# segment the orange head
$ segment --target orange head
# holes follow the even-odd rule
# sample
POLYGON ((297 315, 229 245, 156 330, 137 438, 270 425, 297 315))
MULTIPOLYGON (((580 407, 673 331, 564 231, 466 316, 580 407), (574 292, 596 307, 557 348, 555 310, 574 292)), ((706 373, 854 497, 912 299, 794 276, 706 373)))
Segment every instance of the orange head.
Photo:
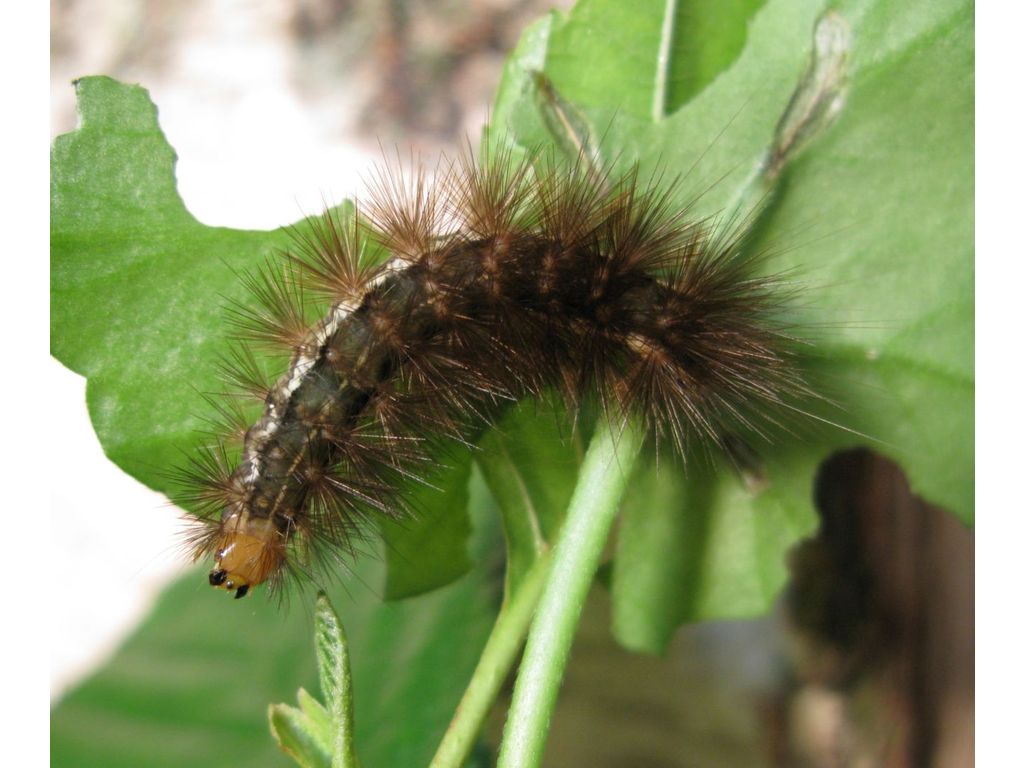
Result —
POLYGON ((224 534, 215 553, 215 564, 209 575, 209 581, 212 586, 235 591, 235 599, 243 598, 250 588, 263 582, 282 565, 283 551, 279 544, 275 541, 247 533, 232 531, 224 534))

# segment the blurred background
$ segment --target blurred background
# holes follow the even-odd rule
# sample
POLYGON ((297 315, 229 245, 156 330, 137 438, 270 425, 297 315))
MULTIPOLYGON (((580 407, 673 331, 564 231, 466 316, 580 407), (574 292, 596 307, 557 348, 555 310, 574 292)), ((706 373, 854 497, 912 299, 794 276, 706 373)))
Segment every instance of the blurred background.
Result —
MULTIPOLYGON (((665 659, 629 654, 613 643, 609 631, 607 594, 593 590, 560 703, 546 764, 609 766, 961 766, 973 763, 973 535, 940 510, 913 499, 897 467, 865 453, 837 458, 819 484, 823 532, 791 555, 795 584, 775 615, 757 621, 713 623, 682 629, 665 659)), ((360 192, 365 172, 385 147, 400 146, 430 159, 480 135, 506 56, 527 24, 566 0, 450 0, 434 2, 351 0, 262 1, 55 0, 51 5, 51 136, 73 130, 76 122, 73 78, 100 73, 146 87, 159 110, 160 125, 178 154, 178 187, 189 211, 207 225, 270 230, 360 192)), ((67 483, 51 490, 52 529, 64 554, 56 581, 86 585, 91 600, 65 604, 51 651, 51 705, 104 664, 152 607, 158 593, 186 571, 174 541, 179 514, 165 502, 105 459, 85 413, 84 380, 52 361, 51 384, 76 462, 67 483)), ((500 711, 491 726, 495 738, 500 732, 500 711)))

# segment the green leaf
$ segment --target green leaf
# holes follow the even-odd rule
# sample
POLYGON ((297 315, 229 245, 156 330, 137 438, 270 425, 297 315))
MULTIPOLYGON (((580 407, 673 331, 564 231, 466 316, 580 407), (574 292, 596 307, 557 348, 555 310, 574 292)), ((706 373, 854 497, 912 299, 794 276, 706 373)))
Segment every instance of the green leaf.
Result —
POLYGON ((653 114, 656 71, 666 10, 670 3, 660 2, 622 3, 611 0, 591 0, 577 3, 567 20, 552 30, 544 68, 546 74, 557 84, 572 84, 572 91, 565 93, 569 100, 584 108, 609 104, 607 85, 621 80, 633 83, 632 87, 615 92, 617 107, 621 112, 640 118, 650 118, 653 114), (592 55, 580 55, 583 51, 592 55))
MULTIPOLYGON (((668 115, 688 102, 710 84, 722 72, 734 63, 746 44, 747 28, 752 18, 765 5, 765 0, 673 0, 666 3, 666 15, 671 21, 671 38, 666 42, 664 23, 661 38, 661 47, 668 43, 664 105, 661 114, 668 115)), ((657 90, 654 96, 657 115, 657 90)))
POLYGON ((466 550, 466 542, 472 532, 467 509, 469 480, 472 464, 472 454, 465 445, 450 446, 440 460, 444 467, 442 471, 433 474, 422 483, 411 483, 405 498, 415 513, 415 517, 399 520, 384 519, 379 526, 386 545, 387 579, 385 587, 385 599, 391 600, 418 595, 448 584, 469 571, 473 564, 466 550))
POLYGON ((303 711, 284 704, 276 704, 269 707, 269 718, 272 733, 280 748, 292 757, 303 768, 331 768, 330 750, 324 750, 323 735, 317 731, 317 727, 303 711))
MULTIPOLYGON (((268 710, 271 733, 280 748, 291 756, 302 766, 314 766, 318 768, 330 768, 333 754, 337 752, 335 747, 336 733, 350 743, 352 727, 350 692, 346 710, 342 711, 342 730, 338 731, 325 707, 304 689, 300 687, 297 693, 299 709, 283 704, 271 704, 268 710)), ((321 688, 325 689, 324 675, 321 670, 321 688)), ((348 677, 347 656, 343 673, 348 677)), ((341 753, 355 755, 352 751, 343 749, 341 753)), ((350 678, 345 684, 350 688, 350 678)))
MULTIPOLYGON (((770 269, 796 276, 804 291, 794 325, 809 328, 808 376, 837 407, 817 414, 844 427, 799 428, 797 438, 753 445, 763 463, 767 490, 749 490, 727 471, 715 475, 665 466, 638 473, 624 516, 613 576, 616 635, 629 647, 658 652, 682 620, 753 615, 767 610, 785 579, 783 552, 814 525, 810 486, 818 463, 834 450, 864 443, 901 462, 916 492, 970 522, 973 518, 973 9, 968 2, 898 4, 873 0, 837 4, 821 31, 846 29, 848 51, 822 51, 833 81, 807 75, 825 2, 767 2, 741 26, 745 43, 736 55, 739 21, 701 38, 715 64, 715 76, 680 106, 667 96, 664 119, 649 108, 659 85, 654 47, 666 3, 580 2, 568 17, 552 16, 546 26, 544 71, 560 97, 582 109, 603 139, 603 156, 684 176, 698 213, 718 214, 767 194, 749 247, 775 252, 770 269), (797 117, 810 103, 823 113, 797 117), (805 101, 789 103, 798 91, 805 101)), ((500 88, 493 134, 528 148, 544 143, 547 131, 533 84, 522 77, 500 88)), ((669 59, 675 64, 703 57, 678 25, 707 11, 700 3, 679 3, 669 59)), ((526 69, 512 61, 506 73, 526 69)), ((529 63, 536 69, 537 45, 529 63)))
MULTIPOLYGON (((932 3, 911 14, 895 4, 864 2, 839 6, 854 24, 848 100, 834 126, 793 163, 785 180, 786 194, 761 236, 765 243, 813 217, 844 225, 841 235, 825 239, 829 256, 822 275, 821 305, 837 326, 818 346, 819 380, 848 383, 841 402, 854 427, 882 442, 873 446, 902 464, 916 493, 973 523, 974 510, 974 458, 973 69, 973 5, 962 2, 932 3)), ((796 265, 800 254, 791 251, 780 266, 796 265)), ((833 442, 839 448, 859 441, 848 439, 833 442)))
POLYGON ((332 736, 332 768, 358 768, 354 739, 354 707, 348 644, 342 624, 326 596, 322 592, 317 599, 315 618, 315 647, 320 682, 330 720, 332 736))
POLYGON ((583 453, 583 437, 570 427, 563 408, 549 402, 541 403, 529 400, 512 409, 481 442, 477 462, 498 505, 505 533, 507 555, 506 578, 506 599, 514 594, 531 566, 555 541, 575 486, 583 453))
MULTIPOLYGON (((797 483, 778 483, 756 494, 738 476, 713 474, 706 466, 692 465, 685 472, 662 459, 658 466, 652 462, 636 475, 623 509, 612 579, 613 630, 618 640, 629 649, 662 653, 681 623, 710 619, 749 617, 766 612, 786 577, 783 552, 812 525, 812 512, 797 483), (781 497, 784 491, 794 494, 791 498, 781 497)), ((776 456, 771 466, 779 474, 813 471, 811 467, 776 456)))
MULTIPOLYGON (((496 126, 501 130, 511 122, 514 107, 525 90, 530 87, 535 72, 543 69, 551 27, 560 23, 563 17, 559 12, 553 11, 529 26, 523 33, 515 48, 506 61, 503 70, 501 82, 496 93, 494 110, 491 125, 486 129, 489 136, 493 133, 491 129, 496 126)), ((493 138, 504 139, 504 135, 493 138)))
POLYGON ((310 731, 317 740, 318 744, 325 753, 330 754, 332 747, 332 728, 330 715, 323 705, 303 688, 299 687, 297 694, 297 699, 301 712, 305 717, 310 731))
POLYGON ((571 99, 583 106, 606 106, 614 103, 607 89, 614 87, 620 111, 645 119, 660 120, 690 100, 734 61, 744 46, 748 21, 765 0, 702 0, 694 2, 667 0, 623 3, 612 0, 584 0, 576 5, 567 21, 552 32, 544 71, 555 81, 572 85, 571 99), (627 88, 618 88, 620 83, 632 84, 627 88))
MULTIPOLYGON (((55 139, 51 160, 51 352, 67 366, 88 378, 87 402, 94 427, 106 454, 123 469, 154 489, 171 492, 168 469, 181 464, 205 425, 200 417, 210 412, 200 393, 222 390, 216 362, 231 346, 222 311, 228 301, 247 299, 239 275, 292 245, 294 235, 283 228, 264 233, 203 226, 187 212, 176 190, 174 175, 175 155, 156 123, 156 111, 145 90, 103 77, 88 77, 76 82, 82 121, 78 130, 55 139)), ((465 493, 434 493, 415 487, 412 493, 421 520, 446 520, 425 534, 432 546, 408 546, 392 528, 394 577, 388 581, 388 595, 404 596, 449 583, 468 569, 465 493)), ((450 491, 460 481, 454 475, 440 482, 450 491)), ((468 457, 462 456, 462 482, 468 474, 468 457)), ((297 233, 309 225, 308 220, 295 224, 297 233)))
MULTIPOLYGON (((287 241, 280 234, 235 232, 202 226, 185 210, 174 184, 174 154, 156 125, 156 111, 144 90, 105 78, 86 78, 77 82, 81 121, 78 130, 55 139, 51 160, 51 351, 66 365, 89 379, 87 397, 91 418, 107 455, 134 476, 160 491, 168 485, 157 469, 181 460, 179 450, 199 428, 196 390, 214 390, 213 365, 202 365, 223 342, 219 337, 220 307, 231 270, 251 265, 287 241)), ((237 285, 228 295, 240 297, 237 285)))

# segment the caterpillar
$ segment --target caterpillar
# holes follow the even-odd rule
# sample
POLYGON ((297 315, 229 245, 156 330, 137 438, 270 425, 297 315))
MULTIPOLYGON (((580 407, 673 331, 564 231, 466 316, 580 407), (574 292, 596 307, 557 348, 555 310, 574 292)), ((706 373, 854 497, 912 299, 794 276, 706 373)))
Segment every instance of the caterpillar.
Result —
POLYGON ((692 206, 676 203, 677 185, 642 179, 637 167, 596 172, 581 155, 571 162, 540 154, 518 161, 506 150, 477 161, 468 153, 448 164, 429 186, 425 172, 385 163, 372 178, 369 198, 348 221, 328 210, 280 261, 245 277, 254 303, 231 307, 230 320, 240 336, 257 345, 285 350, 290 360, 284 373, 271 385, 260 383, 252 350, 246 345, 229 360, 227 375, 262 400, 262 415, 247 426, 234 406, 220 406, 242 447, 235 461, 224 439, 198 453, 183 472, 196 521, 188 536, 194 558, 214 557, 208 582, 241 598, 264 581, 275 587, 289 570, 304 572, 351 549, 373 516, 401 517, 409 512, 398 489, 404 478, 423 478, 439 436, 471 443, 474 429, 491 422, 505 404, 554 390, 574 409, 591 396, 607 411, 643 422, 653 442, 686 453, 694 443, 725 446, 735 435, 766 430, 794 397, 813 396, 797 366, 796 342, 782 318, 789 295, 778 279, 759 275, 760 254, 746 252, 741 227, 692 215, 692 206), (306 310, 311 295, 327 310, 311 321, 306 310), (387 254, 382 262, 370 257, 377 246, 387 254))

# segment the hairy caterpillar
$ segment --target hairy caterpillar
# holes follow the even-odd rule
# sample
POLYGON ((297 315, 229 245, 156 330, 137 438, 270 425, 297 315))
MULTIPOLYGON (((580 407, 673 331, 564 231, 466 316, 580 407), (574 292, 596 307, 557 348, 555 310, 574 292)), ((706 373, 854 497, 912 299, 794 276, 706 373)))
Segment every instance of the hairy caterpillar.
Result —
POLYGON ((288 350, 288 370, 270 387, 259 383, 248 351, 236 355, 230 376, 264 400, 263 416, 247 428, 230 407, 231 431, 244 436, 241 458, 233 463, 223 446, 202 452, 184 472, 199 522, 189 536, 194 556, 215 558, 208 581, 241 597, 259 583, 277 581, 287 568, 309 569, 323 552, 347 551, 369 515, 402 515, 403 501, 394 490, 398 478, 419 476, 430 460, 430 440, 438 434, 468 441, 471 428, 492 419, 501 404, 555 389, 574 407, 592 393, 604 407, 643 421, 654 439, 685 451, 692 441, 724 445, 732 434, 759 429, 793 398, 811 395, 795 366, 793 341, 779 316, 786 299, 774 279, 755 276, 757 257, 744 251, 741 231, 690 215, 674 201, 674 188, 641 181, 637 169, 596 174, 581 156, 567 164, 543 157, 521 162, 502 152, 479 163, 466 158, 449 166, 429 189, 422 171, 407 178, 399 166, 378 172, 369 204, 348 223, 327 212, 287 259, 284 270, 263 270, 247 278, 256 306, 232 309, 234 326, 252 341, 288 350), (306 295, 323 297, 330 309, 312 322, 305 316, 306 295), (374 241, 390 255, 377 266, 365 257, 374 241))

